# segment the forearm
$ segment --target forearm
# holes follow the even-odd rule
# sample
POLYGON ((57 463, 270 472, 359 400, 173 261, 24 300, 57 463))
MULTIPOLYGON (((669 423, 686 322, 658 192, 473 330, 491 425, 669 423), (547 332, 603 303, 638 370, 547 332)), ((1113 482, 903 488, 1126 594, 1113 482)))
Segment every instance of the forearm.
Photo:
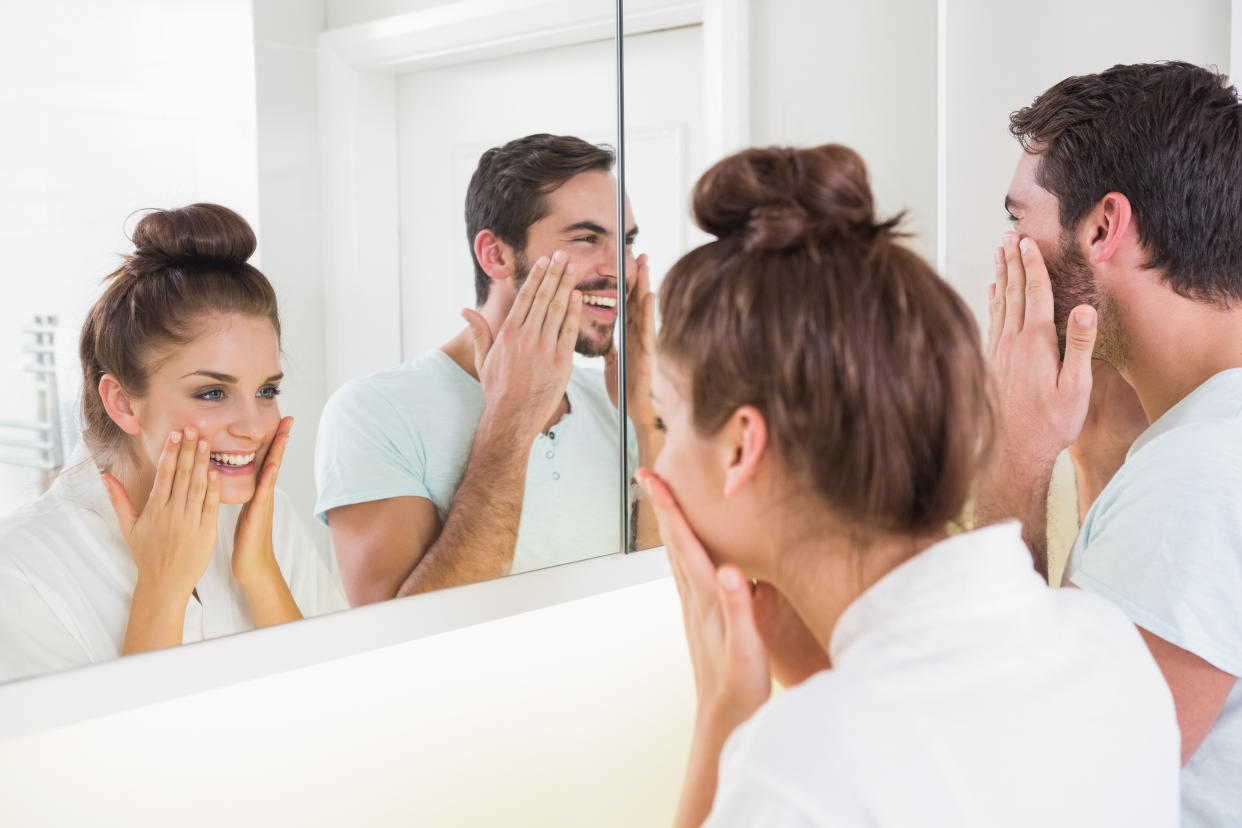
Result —
POLYGON ((523 429, 507 426, 486 413, 479 426, 467 467, 439 535, 415 564, 397 592, 398 597, 492 579, 509 574, 513 560, 524 497, 528 456, 533 439, 523 429))
POLYGON ((719 759, 729 733, 726 729, 713 726, 704 720, 696 724, 687 770, 675 817, 674 828, 699 828, 710 814, 717 788, 719 759))
POLYGON ((1021 458, 1002 450, 981 479, 975 500, 976 526, 980 527, 1010 519, 1018 519, 1022 525, 1022 536, 1032 554, 1034 567, 1046 580, 1048 576, 1047 541, 1047 500, 1055 457, 1044 459, 1021 458))
POLYGON ((274 561, 262 572, 243 580, 239 579, 251 610, 256 627, 265 627, 300 619, 303 617, 280 570, 274 561))
POLYGON ((170 594, 169 588, 148 584, 140 578, 133 595, 122 655, 126 655, 180 645, 183 640, 186 608, 191 595, 170 594))

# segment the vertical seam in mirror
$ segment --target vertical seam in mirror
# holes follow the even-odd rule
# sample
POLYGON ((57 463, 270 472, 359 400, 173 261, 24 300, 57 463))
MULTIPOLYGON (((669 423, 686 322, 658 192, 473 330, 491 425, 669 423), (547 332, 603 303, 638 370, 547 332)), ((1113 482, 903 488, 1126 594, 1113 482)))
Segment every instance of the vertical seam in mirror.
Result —
POLYGON ((620 441, 620 509, 622 553, 631 552, 631 502, 628 434, 627 320, 626 305, 629 297, 626 270, 627 260, 625 214, 625 136, 624 85, 624 33, 623 0, 616 0, 615 13, 617 129, 616 168, 617 216, 616 222, 617 260, 619 286, 618 317, 619 339, 617 359, 617 376, 620 441))

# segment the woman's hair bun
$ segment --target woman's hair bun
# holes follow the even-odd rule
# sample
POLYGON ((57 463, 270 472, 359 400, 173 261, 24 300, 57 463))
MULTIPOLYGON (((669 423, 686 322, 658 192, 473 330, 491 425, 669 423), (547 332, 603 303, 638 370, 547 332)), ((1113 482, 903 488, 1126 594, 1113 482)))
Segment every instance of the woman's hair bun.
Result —
POLYGON ((217 204, 199 203, 184 207, 147 213, 138 223, 134 231, 135 252, 129 258, 126 269, 133 271, 144 271, 155 268, 192 266, 198 264, 237 266, 244 265, 255 251, 257 244, 256 236, 246 221, 235 211, 217 204))
POLYGON ((808 149, 777 147, 748 149, 720 161, 702 177, 693 196, 693 212, 699 227, 723 240, 738 239, 746 252, 779 251, 853 239, 869 243, 888 236, 900 219, 877 223, 865 164, 857 153, 844 145, 830 144, 808 149))

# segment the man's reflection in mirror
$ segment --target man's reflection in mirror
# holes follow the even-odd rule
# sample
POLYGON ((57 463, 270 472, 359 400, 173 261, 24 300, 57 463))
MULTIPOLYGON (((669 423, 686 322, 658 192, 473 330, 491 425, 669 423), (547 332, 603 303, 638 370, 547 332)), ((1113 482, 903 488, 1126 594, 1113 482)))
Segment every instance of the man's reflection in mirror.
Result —
MULTIPOLYGON (((473 256, 477 309, 463 311, 467 325, 443 346, 399 365, 350 381, 332 396, 323 412, 316 449, 317 515, 328 523, 346 591, 354 605, 459 585, 620 551, 625 541, 619 509, 621 483, 615 333, 618 297, 618 244, 625 245, 630 326, 627 394, 642 406, 631 410, 630 464, 658 452, 646 383, 653 302, 647 285, 645 260, 630 253, 638 229, 628 214, 624 233, 618 233, 613 152, 574 137, 536 134, 484 152, 468 186, 465 211, 467 238, 473 256), (600 359, 599 366, 576 364, 573 353, 600 359)), ((643 536, 654 532, 645 510, 634 521, 643 536)), ((423 275, 423 279, 469 278, 469 273, 423 275)))

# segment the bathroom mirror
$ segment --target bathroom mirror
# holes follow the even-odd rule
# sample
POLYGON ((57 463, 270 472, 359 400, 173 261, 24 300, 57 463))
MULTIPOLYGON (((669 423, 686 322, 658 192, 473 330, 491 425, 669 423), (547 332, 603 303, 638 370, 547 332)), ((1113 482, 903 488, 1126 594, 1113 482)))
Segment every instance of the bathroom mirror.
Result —
POLYGON ((750 145, 810 145, 835 142, 855 147, 869 164, 880 211, 890 214, 905 210, 913 248, 935 262, 937 219, 937 5, 907 1, 872 4, 821 3, 807 0, 767 3, 722 0, 702 3, 702 14, 679 27, 656 31, 625 31, 625 103, 626 188, 633 203, 642 206, 642 232, 636 251, 650 258, 653 289, 658 293, 661 277, 678 258, 711 238, 696 227, 690 213, 690 193, 699 176, 723 156, 750 145))
MULTIPOLYGON (((129 0, 104 6, 76 0, 36 4, 8 4, 0 14, 0 62, 9 77, 27 80, 0 87, 0 100, 14 117, 0 139, 0 231, 11 250, 0 329, 0 372, 10 392, 0 413, 0 516, 38 497, 79 440, 77 338, 83 317, 131 244, 127 239, 142 209, 207 201, 231 206, 253 226, 260 242, 254 262, 276 287, 282 319, 282 411, 297 420, 279 479, 327 565, 335 569, 330 533, 314 516, 316 499, 314 452, 324 405, 347 382, 427 356, 466 329, 459 311, 476 306, 475 276, 463 212, 467 186, 484 150, 533 133, 577 136, 590 145, 618 147, 615 0, 405 0, 398 2, 239 0, 129 0)), ((542 519, 524 517, 518 533, 534 537, 521 572, 625 551, 621 419, 609 397, 601 357, 580 356, 565 416, 539 433, 539 454, 528 461, 561 490, 546 492, 542 519)), ((77 669, 65 688, 124 681, 128 661, 158 686, 165 662, 183 673, 176 686, 193 689, 198 657, 218 674, 233 645, 250 654, 283 637, 302 642, 311 661, 419 633, 407 627, 385 630, 371 607, 354 623, 375 631, 344 645, 326 617, 250 634, 255 643, 217 641, 124 659, 114 667, 77 669)), ((606 164, 596 178, 590 204, 562 204, 549 245, 566 248, 572 263, 600 260, 594 282, 616 277, 607 254, 585 252, 591 244, 617 255, 616 191, 606 164)), ((424 633, 579 595, 574 576, 562 573, 550 593, 526 575, 499 602, 466 588, 416 611, 407 609, 424 633)), ((25 695, 43 690, 73 706, 75 691, 54 692, 50 677, 17 682, 25 695)), ((626 581, 606 565, 581 583, 588 592, 626 581)), ((592 301, 597 340, 611 340, 605 302, 592 301)), ((652 2, 639 27, 660 28, 667 19, 652 2)), ((417 391, 430 408, 451 410, 452 400, 417 391)), ((238 677, 268 669, 245 658, 238 677)), ((460 386, 473 382, 462 368, 450 365, 460 386)), ((606 284, 587 290, 608 298, 606 284)), ((528 261, 553 251, 528 250, 528 261)))

